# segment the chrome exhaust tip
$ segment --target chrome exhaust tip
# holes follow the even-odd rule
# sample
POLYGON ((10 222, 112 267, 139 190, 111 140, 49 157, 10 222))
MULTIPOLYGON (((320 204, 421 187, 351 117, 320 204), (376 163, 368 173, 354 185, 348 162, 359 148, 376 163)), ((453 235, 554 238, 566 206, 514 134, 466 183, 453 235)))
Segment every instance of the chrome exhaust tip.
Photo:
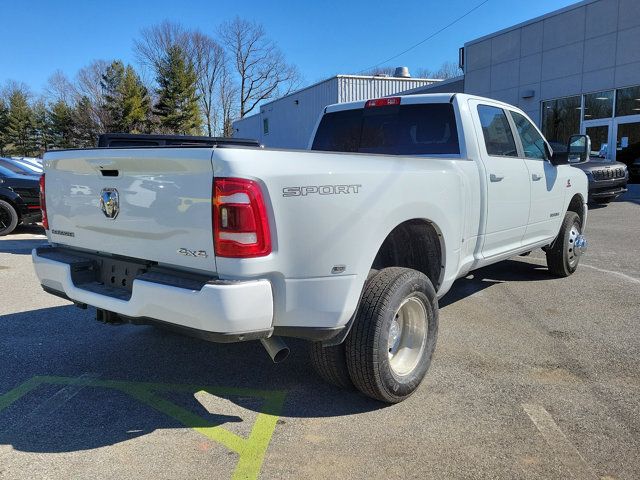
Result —
POLYGON ((279 363, 285 360, 289 356, 290 350, 286 343, 279 337, 273 337, 259 339, 263 346, 271 358, 274 363, 279 363))

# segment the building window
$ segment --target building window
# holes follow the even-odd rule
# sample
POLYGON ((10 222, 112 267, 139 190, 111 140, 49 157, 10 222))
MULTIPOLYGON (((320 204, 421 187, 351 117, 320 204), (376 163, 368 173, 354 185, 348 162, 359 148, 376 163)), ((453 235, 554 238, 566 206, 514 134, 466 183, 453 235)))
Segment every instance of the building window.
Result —
POLYGON ((613 115, 613 106, 614 90, 599 92, 584 95, 584 104, 585 108, 584 113, 584 121, 589 120, 605 118, 611 118, 613 115))
POLYGON ((640 85, 628 88, 618 89, 616 93, 616 116, 640 115, 640 85))
POLYGON ((570 136, 580 132, 581 112, 581 96, 574 96, 543 102, 542 107, 542 130, 545 137, 550 143, 556 143, 552 147, 556 148, 560 144, 566 147, 570 136))
POLYGON ((269 120, 268 118, 264 118, 263 121, 263 133, 264 135, 268 135, 269 133, 269 120))

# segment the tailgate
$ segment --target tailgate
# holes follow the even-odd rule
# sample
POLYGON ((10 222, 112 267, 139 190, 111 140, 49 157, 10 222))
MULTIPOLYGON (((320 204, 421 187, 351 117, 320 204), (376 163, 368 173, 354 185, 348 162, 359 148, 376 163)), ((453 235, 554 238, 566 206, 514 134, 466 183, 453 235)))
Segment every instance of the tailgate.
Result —
POLYGON ((46 199, 49 228, 48 234, 50 242, 106 253, 153 261, 168 265, 215 272, 212 227, 212 195, 213 173, 211 159, 212 148, 105 149, 48 152, 44 158, 46 181, 46 199))

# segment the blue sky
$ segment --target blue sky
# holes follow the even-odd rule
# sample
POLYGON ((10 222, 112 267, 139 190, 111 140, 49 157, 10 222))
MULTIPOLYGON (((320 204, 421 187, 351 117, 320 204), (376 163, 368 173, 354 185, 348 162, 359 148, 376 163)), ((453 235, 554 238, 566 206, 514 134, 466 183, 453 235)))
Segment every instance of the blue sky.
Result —
MULTIPOLYGON (((278 42, 287 59, 299 67, 305 85, 338 73, 354 73, 390 57, 425 38, 478 4, 482 0, 407 0, 396 2, 373 0, 359 1, 308 1, 290 2, 207 0, 104 1, 40 0, 8 0, 3 3, 1 11, 2 37, 0 44, 0 86, 10 79, 26 82, 37 94, 45 86, 47 78, 58 68, 71 77, 91 60, 120 58, 127 62, 135 63, 132 45, 141 28, 168 19, 209 32, 214 32, 218 24, 237 15, 263 23, 269 36, 278 42)), ((457 61, 458 48, 467 41, 574 3, 570 0, 490 0, 486 4, 446 31, 392 62, 393 66, 406 64, 412 71, 422 67, 436 69, 445 61, 457 61)))

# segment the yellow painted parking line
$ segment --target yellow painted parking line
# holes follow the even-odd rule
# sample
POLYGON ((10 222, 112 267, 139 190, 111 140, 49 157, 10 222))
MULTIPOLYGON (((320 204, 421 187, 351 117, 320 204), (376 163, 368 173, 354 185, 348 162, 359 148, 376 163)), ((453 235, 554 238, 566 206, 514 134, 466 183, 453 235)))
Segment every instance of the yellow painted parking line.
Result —
POLYGON ((13 403, 21 398, 32 390, 40 386, 42 382, 36 377, 34 377, 19 386, 0 396, 0 411, 2 411, 13 403))
POLYGON ((286 392, 210 386, 107 380, 85 377, 36 376, 19 386, 0 396, 0 412, 41 385, 67 385, 108 388, 123 392, 154 409, 171 417, 187 427, 191 428, 238 454, 239 458, 232 479, 252 479, 258 476, 285 400, 286 392), (219 426, 208 424, 203 418, 159 396, 156 392, 188 392, 195 393, 203 391, 216 396, 234 396, 257 397, 265 400, 262 409, 259 413, 250 434, 246 439, 219 426))

